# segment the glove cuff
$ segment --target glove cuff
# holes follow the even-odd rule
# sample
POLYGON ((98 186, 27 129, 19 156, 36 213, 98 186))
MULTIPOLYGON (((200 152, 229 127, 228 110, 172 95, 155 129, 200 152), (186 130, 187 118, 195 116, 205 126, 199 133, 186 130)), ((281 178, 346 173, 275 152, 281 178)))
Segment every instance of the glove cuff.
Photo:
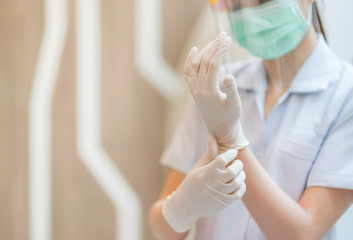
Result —
POLYGON ((172 194, 168 196, 164 203, 162 207, 162 213, 167 222, 175 232, 181 233, 185 232, 190 229, 195 222, 196 220, 187 215, 182 208, 178 206, 180 204, 175 203, 174 199, 172 199, 176 196, 174 191, 172 194))
POLYGON ((241 125, 239 124, 237 128, 238 131, 237 132, 236 136, 237 136, 236 140, 236 144, 235 148, 238 150, 240 150, 244 148, 249 145, 249 141, 246 138, 243 132, 241 125))
POLYGON ((228 133, 227 140, 222 142, 220 142, 217 138, 218 144, 218 152, 221 153, 222 153, 229 149, 233 149, 240 150, 244 148, 249 145, 249 141, 246 138, 241 127, 241 125, 239 121, 238 123, 236 123, 233 129, 228 133))

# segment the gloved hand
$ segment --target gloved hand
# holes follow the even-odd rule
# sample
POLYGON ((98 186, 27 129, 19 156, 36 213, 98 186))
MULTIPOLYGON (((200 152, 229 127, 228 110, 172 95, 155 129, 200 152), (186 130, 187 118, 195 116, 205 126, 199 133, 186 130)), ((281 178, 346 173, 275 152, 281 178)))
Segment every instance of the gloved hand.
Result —
POLYGON ((192 48, 187 58, 184 68, 184 72, 190 91, 205 121, 209 131, 217 140, 219 147, 219 153, 229 149, 241 149, 245 147, 249 144, 243 133, 240 122, 242 107, 241 102, 233 76, 229 74, 224 77, 224 87, 225 93, 220 90, 219 72, 222 63, 229 49, 231 42, 231 38, 222 33, 214 41, 209 44, 198 54, 196 46, 192 48))
POLYGON ((242 197, 246 190, 246 186, 244 182, 246 176, 243 170, 243 163, 239 160, 232 161, 237 157, 237 151, 233 149, 227 151, 217 156, 217 144, 213 138, 209 136, 207 152, 198 160, 187 175, 184 180, 174 192, 168 196, 163 205, 162 210, 162 214, 170 226, 177 232, 185 232, 191 227, 198 218, 216 213, 242 197))

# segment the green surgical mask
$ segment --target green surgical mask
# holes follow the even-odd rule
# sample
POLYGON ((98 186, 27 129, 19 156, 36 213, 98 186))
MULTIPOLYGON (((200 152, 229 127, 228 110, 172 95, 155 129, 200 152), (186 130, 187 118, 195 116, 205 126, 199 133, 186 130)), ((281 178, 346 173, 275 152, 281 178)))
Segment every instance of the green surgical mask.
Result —
POLYGON ((306 20, 298 6, 297 0, 273 0, 255 7, 246 8, 229 14, 230 15, 232 34, 239 44, 246 49, 252 54, 266 60, 275 59, 284 56, 298 46, 305 34, 310 24, 310 20, 306 20))

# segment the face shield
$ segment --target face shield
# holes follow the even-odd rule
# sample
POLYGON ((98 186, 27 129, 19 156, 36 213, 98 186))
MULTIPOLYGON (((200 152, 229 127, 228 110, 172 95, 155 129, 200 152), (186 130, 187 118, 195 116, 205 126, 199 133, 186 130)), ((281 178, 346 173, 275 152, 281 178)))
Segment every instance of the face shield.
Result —
POLYGON ((304 16, 297 0, 210 0, 210 4, 214 14, 218 30, 227 32, 232 38, 234 42, 238 43, 241 47, 252 55, 260 58, 267 62, 271 61, 272 65, 278 65, 274 68, 281 79, 283 84, 288 84, 289 80, 285 75, 283 64, 289 64, 282 61, 281 59, 296 48, 302 41, 311 23, 311 7, 309 7, 307 16, 304 16))

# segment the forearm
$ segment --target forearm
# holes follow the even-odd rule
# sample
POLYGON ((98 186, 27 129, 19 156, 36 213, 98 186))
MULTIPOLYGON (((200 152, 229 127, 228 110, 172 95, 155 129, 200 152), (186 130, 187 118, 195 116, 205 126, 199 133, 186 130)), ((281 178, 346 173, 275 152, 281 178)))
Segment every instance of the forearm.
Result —
POLYGON ((247 185, 247 191, 242 200, 253 217, 268 239, 315 239, 319 238, 317 234, 312 228, 312 220, 311 216, 302 206, 287 195, 271 178, 263 168, 252 153, 248 147, 243 150, 239 151, 238 158, 244 162, 244 170, 247 175, 246 183, 247 185))
POLYGON ((162 214, 162 208, 164 200, 158 200, 158 201, 154 203, 150 210, 149 219, 152 230, 154 234, 158 240, 179 240, 187 238, 188 232, 182 233, 178 233, 173 230, 166 221, 163 215, 162 214))

